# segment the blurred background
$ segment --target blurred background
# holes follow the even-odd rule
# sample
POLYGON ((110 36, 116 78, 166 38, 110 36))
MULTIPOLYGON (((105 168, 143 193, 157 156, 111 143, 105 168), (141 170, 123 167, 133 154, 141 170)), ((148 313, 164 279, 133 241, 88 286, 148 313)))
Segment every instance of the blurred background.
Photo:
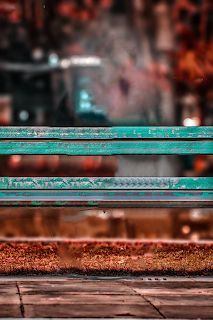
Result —
MULTIPOLYGON (((123 125, 160 126, 165 125, 196 126, 213 124, 213 5, 212 0, 35 0, 0 0, 0 126, 100 126, 123 125)), ((95 210, 85 211, 70 209, 6 209, 0 208, 0 237, 47 236, 78 237, 152 239, 213 239, 213 216, 210 209, 176 210, 137 209, 100 211, 95 210)), ((185 157, 161 156, 83 157, 49 156, 23 156, 0 157, 0 176, 200 176, 212 176, 213 162, 212 156, 189 156, 185 157)))

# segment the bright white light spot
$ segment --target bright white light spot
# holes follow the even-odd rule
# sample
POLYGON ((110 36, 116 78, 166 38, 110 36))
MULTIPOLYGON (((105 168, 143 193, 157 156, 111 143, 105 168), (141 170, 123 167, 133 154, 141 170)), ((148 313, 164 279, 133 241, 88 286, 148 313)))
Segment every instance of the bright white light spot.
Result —
POLYGON ((83 100, 87 100, 86 101, 90 98, 88 93, 86 92, 88 91, 82 90, 80 94, 81 95, 81 99, 83 100))
POLYGON ((66 69, 70 67, 70 60, 68 59, 63 59, 61 62, 61 67, 64 69, 66 69))
POLYGON ((66 69, 72 67, 98 67, 102 65, 102 61, 101 58, 94 56, 75 56, 61 60, 60 64, 63 69, 66 69))
POLYGON ((59 61, 59 58, 57 54, 55 53, 51 53, 49 56, 48 60, 50 65, 57 65, 59 61))
POLYGON ((71 64, 74 66, 79 66, 83 67, 86 66, 84 67, 90 66, 94 67, 96 66, 100 66, 102 62, 100 58, 95 56, 88 56, 84 57, 72 57, 70 60, 71 64))
POLYGON ((20 111, 19 115, 19 119, 24 122, 28 120, 29 118, 29 112, 25 110, 21 110, 23 111, 20 111))
POLYGON ((196 209, 192 210, 190 214, 191 218, 191 219, 196 220, 198 220, 202 218, 202 213, 199 209, 196 209))
POLYGON ((197 117, 193 117, 195 118, 185 118, 183 122, 183 125, 187 127, 199 126, 200 124, 200 119, 197 117))
POLYGON ((37 61, 41 60, 44 56, 44 53, 42 49, 41 48, 37 48, 33 50, 32 55, 33 59, 37 61))

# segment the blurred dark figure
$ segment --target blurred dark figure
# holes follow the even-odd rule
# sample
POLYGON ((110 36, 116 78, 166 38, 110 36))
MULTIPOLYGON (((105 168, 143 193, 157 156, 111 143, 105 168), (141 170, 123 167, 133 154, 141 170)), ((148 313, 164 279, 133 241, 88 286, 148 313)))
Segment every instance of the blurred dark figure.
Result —
MULTIPOLYGON (((82 70, 81 75, 91 79, 87 89, 93 94, 96 106, 104 106, 111 124, 116 125, 175 125, 176 118, 172 84, 172 74, 170 64, 170 55, 173 49, 173 36, 169 12, 171 8, 166 1, 159 1, 152 8, 152 13, 156 18, 157 33, 153 31, 146 16, 147 6, 146 1, 131 1, 131 9, 132 15, 131 19, 121 14, 112 14, 110 10, 112 2, 108 1, 103 5, 94 5, 96 1, 88 1, 87 11, 88 15, 86 21, 81 21, 81 34, 73 38, 68 49, 70 54, 77 51, 81 54, 100 56, 103 60, 102 72, 98 73, 91 69, 82 70), (96 9, 92 20, 89 13, 92 7, 96 9), (143 32, 143 27, 148 32, 143 32)), ((175 158, 164 156, 157 157, 151 156, 121 156, 119 160, 118 176, 171 176, 179 174, 179 161, 175 158)))

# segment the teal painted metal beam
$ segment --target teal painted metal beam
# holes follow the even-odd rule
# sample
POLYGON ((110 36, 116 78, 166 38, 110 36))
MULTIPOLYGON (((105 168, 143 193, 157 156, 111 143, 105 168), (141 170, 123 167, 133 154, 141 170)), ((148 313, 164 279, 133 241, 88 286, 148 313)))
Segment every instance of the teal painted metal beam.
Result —
POLYGON ((102 140, 125 139, 213 139, 213 127, 130 127, 127 126, 123 127, 110 127, 88 128, 67 128, 45 127, 0 127, 0 139, 48 139, 71 140, 102 140))
POLYGON ((186 207, 212 207, 213 201, 213 191, 134 191, 96 191, 92 190, 88 191, 44 191, 13 191, 0 191, 0 206, 4 207, 7 206, 14 206, 21 207, 25 206, 34 207, 44 207, 48 206, 57 207, 81 207, 92 208, 96 207, 109 208, 122 207, 120 208, 132 207, 130 208, 139 207, 186 207))
POLYGON ((0 155, 11 155, 18 154, 22 155, 26 154, 31 155, 70 155, 80 155, 84 156, 95 155, 101 155, 105 156, 116 155, 151 155, 155 154, 174 155, 184 155, 207 154, 213 154, 213 141, 145 141, 109 142, 77 142, 73 143, 69 142, 17 142, 5 141, 0 143, 0 155))
POLYGON ((0 177, 0 190, 213 190, 213 177, 180 178, 166 177, 146 177, 148 178, 140 177, 108 177, 104 178, 70 177, 0 177))

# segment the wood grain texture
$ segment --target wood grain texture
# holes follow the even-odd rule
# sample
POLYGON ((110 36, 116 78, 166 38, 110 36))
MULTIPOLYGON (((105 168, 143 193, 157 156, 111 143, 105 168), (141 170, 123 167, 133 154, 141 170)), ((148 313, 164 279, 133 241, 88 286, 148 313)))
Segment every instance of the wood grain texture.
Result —
POLYGON ((86 304, 84 305, 79 304, 73 305, 57 305, 56 299, 53 304, 47 305, 43 305, 41 304, 36 306, 32 304, 33 305, 25 305, 25 311, 26 317, 31 318, 31 317, 48 318, 52 317, 52 315, 57 318, 95 318, 119 318, 121 319, 126 318, 138 318, 147 319, 145 318, 154 319, 159 319, 159 314, 148 302, 145 306, 143 305, 124 304, 111 305, 95 304, 95 300, 93 305, 86 304))
POLYGON ((71 190, 209 190, 213 189, 213 177, 205 177, 197 178, 199 177, 187 178, 183 177, 179 178, 167 177, 169 178, 159 177, 109 177, 99 178, 93 177, 89 178, 85 177, 0 177, 0 190, 71 190))
POLYGON ((25 317, 38 318, 45 317, 55 319, 55 317, 76 319, 81 317, 101 319, 111 317, 110 319, 120 318, 135 319, 141 318, 146 319, 192 319, 211 319, 213 290, 212 280, 207 282, 205 281, 205 277, 200 278, 184 277, 180 282, 180 277, 154 277, 140 277, 136 280, 131 278, 120 280, 116 278, 112 280, 89 279, 61 277, 38 278, 22 277, 17 280, 8 277, 4 280, 0 280, 0 295, 2 295, 1 286, 2 282, 7 285, 9 283, 19 288, 22 302, 22 314, 19 312, 20 306, 16 304, 11 304, 5 306, 1 305, 0 312, 0 317, 25 317), (147 288, 146 292, 140 294, 135 291, 135 283, 142 289, 147 288), (211 287, 211 291, 207 296, 205 293, 207 287, 211 287), (171 288, 170 293, 164 294, 168 286, 171 288), (156 293, 153 296, 149 294, 149 290, 156 293), (93 291, 88 291, 89 287, 93 291), (190 291, 192 287, 194 291, 190 291))

